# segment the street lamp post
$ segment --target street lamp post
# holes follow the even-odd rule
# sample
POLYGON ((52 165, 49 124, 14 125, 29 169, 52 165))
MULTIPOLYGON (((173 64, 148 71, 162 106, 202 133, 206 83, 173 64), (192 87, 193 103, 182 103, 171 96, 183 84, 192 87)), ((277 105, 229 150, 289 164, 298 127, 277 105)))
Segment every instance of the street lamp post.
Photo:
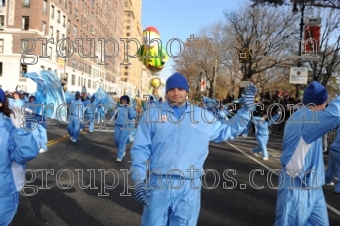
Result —
MULTIPOLYGON (((304 23, 304 17, 305 3, 306 2, 302 1, 300 7, 301 12, 300 29, 299 49, 299 56, 298 63, 298 67, 302 67, 302 62, 301 58, 302 54, 302 43, 304 23)), ((292 9, 293 14, 297 14, 298 10, 296 1, 295 3, 294 1, 293 11, 292 9)), ((296 98, 299 98, 299 84, 296 84, 296 98)))

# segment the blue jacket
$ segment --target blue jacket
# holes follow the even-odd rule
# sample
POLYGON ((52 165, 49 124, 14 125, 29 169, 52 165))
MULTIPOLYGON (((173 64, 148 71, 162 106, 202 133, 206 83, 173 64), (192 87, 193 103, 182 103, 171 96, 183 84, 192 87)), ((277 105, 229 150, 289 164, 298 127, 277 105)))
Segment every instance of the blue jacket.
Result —
MULTIPOLYGON (((333 142, 330 147, 330 151, 336 152, 340 153, 340 127, 339 127, 336 132, 336 136, 333 142)), ((339 178, 339 175, 338 176, 339 178)))
POLYGON ((71 101, 70 108, 70 114, 74 116, 76 116, 80 119, 78 120, 83 120, 85 106, 84 108, 84 105, 80 98, 79 100, 74 99, 71 101))
MULTIPOLYGON (((44 109, 45 112, 41 112, 45 115, 43 115, 35 113, 39 108, 41 109, 42 107, 40 106, 34 106, 35 102, 31 102, 26 104, 28 109, 35 111, 33 116, 33 112, 32 114, 27 113, 26 122, 32 122, 32 124, 37 123, 38 123, 46 129, 47 129, 47 119, 45 119, 46 117, 46 106, 43 107, 44 109), (33 104, 34 105, 29 105, 29 104, 33 104)), ((33 126, 34 128, 34 125, 29 125, 29 126, 33 126)), ((30 128, 32 127, 28 127, 30 128)))
POLYGON ((149 101, 145 103, 143 107, 143 110, 146 111, 148 111, 146 110, 154 106, 158 106, 159 103, 156 103, 154 100, 151 104, 150 101, 149 101))
POLYGON ((86 114, 95 114, 97 111, 98 103, 95 101, 91 102, 90 100, 85 106, 86 110, 86 114))
POLYGON ((21 106, 25 105, 25 101, 24 101, 19 98, 15 100, 16 99, 11 98, 7 99, 9 100, 9 107, 12 108, 16 106, 23 107, 21 106))
MULTIPOLYGON (((285 125, 284 132, 282 149, 281 164, 284 171, 291 172, 296 172, 300 169, 303 173, 302 176, 296 178, 302 183, 307 186, 315 186, 312 181, 314 178, 314 184, 316 181, 318 187, 325 185, 325 175, 322 142, 322 136, 335 128, 340 126, 340 96, 337 96, 335 100, 329 103, 328 107, 321 111, 312 111, 304 106, 300 109, 296 111, 290 116, 285 125), (310 171, 314 169, 313 177, 307 177, 306 181, 303 174, 308 175, 308 171, 310 171)), ((291 173, 290 176, 296 176, 298 173, 291 173)))
POLYGON ((117 106, 115 110, 116 111, 115 120, 115 126, 129 126, 133 123, 130 121, 135 119, 137 115, 137 113, 133 107, 126 105, 119 105, 121 106, 117 106))
POLYGON ((203 165, 207 157, 209 150, 209 141, 222 142, 225 140, 230 140, 235 138, 244 130, 251 114, 244 109, 239 110, 232 120, 222 124, 222 120, 214 119, 214 116, 208 111, 204 115, 204 109, 187 103, 187 106, 180 122, 176 123, 178 119, 174 110, 170 108, 167 101, 160 105, 159 109, 153 108, 143 113, 143 115, 138 125, 134 142, 131 150, 132 166, 131 164, 132 178, 134 181, 146 179, 146 165, 143 161, 150 161, 149 171, 155 170, 157 174, 165 175, 171 170, 175 170, 172 175, 180 175, 185 178, 197 178, 202 175, 203 165), (191 166, 198 171, 193 173, 188 172, 191 166), (141 178, 137 175, 140 174, 141 178))
POLYGON ((25 169, 25 163, 31 160, 37 156, 39 152, 39 148, 37 143, 35 139, 31 133, 27 131, 20 129, 15 128, 12 123, 11 120, 2 113, 0 113, 0 179, 0 197, 8 196, 17 192, 21 190, 24 182, 21 177, 21 175, 25 169))
POLYGON ((269 135, 269 131, 268 127, 272 124, 279 119, 280 115, 278 113, 268 120, 265 120, 261 117, 255 116, 254 115, 253 120, 255 127, 255 133, 258 135, 269 135))

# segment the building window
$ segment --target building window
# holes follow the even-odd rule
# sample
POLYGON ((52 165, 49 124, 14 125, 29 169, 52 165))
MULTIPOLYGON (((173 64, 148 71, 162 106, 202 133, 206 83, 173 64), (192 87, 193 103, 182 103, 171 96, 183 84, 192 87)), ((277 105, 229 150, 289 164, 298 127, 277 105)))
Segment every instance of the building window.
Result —
POLYGON ((60 21, 61 17, 60 19, 61 14, 59 10, 58 10, 57 14, 58 12, 57 18, 57 22, 60 23, 60 21))
POLYGON ((56 43, 58 43, 59 39, 60 32, 58 31, 60 30, 57 30, 56 37, 56 43))
POLYGON ((50 26, 50 35, 52 39, 53 37, 53 26, 50 26))
POLYGON ((44 0, 43 5, 43 13, 45 13, 46 15, 47 11, 47 0, 44 0))
POLYGON ((76 21, 79 21, 78 15, 78 11, 79 10, 75 9, 74 17, 76 21))
POLYGON ((23 77, 24 74, 27 73, 27 65, 25 64, 21 64, 20 73, 20 77, 23 77))
POLYGON ((54 19, 54 14, 55 8, 52 4, 51 9, 51 18, 54 19))
POLYGON ((66 17, 67 16, 63 15, 63 27, 67 26, 66 25, 66 17))
POLYGON ((22 19, 22 30, 28 30, 29 28, 29 17, 27 16, 23 16, 22 19))
POLYGON ((52 47, 49 47, 49 56, 50 54, 49 59, 52 60, 53 58, 52 54, 53 56, 53 51, 52 47))
POLYGON ((4 41, 3 39, 0 39, 0 53, 3 53, 4 41))
POLYGON ((3 68, 2 70, 3 66, 3 64, 4 63, 0 62, 0 76, 2 76, 2 74, 3 68))
POLYGON ((4 22, 5 18, 2 14, 0 17, 0 30, 3 30, 4 28, 4 22))
POLYGON ((70 33, 70 22, 71 24, 70 20, 68 20, 67 29, 68 33, 70 33))
POLYGON ((69 13, 72 14, 72 4, 73 3, 69 2, 69 13))
POLYGON ((88 80, 88 88, 91 88, 91 80, 88 80))
POLYGON ((74 85, 76 84, 76 77, 73 73, 72 75, 72 79, 71 84, 74 85))
POLYGON ((30 0, 23 0, 23 7, 30 7, 30 0))
POLYGON ((67 0, 64 0, 64 8, 67 9, 67 0))
POLYGON ((42 27, 42 31, 45 36, 46 34, 46 22, 43 21, 42 27))
POLYGON ((7 0, 1 0, 0 2, 0 6, 5 6, 6 4, 5 5, 6 1, 7 0))
POLYGON ((73 33, 74 37, 77 37, 77 28, 78 27, 74 26, 73 33))
POLYGON ((72 59, 72 68, 75 69, 76 67, 76 60, 74 59, 72 59))

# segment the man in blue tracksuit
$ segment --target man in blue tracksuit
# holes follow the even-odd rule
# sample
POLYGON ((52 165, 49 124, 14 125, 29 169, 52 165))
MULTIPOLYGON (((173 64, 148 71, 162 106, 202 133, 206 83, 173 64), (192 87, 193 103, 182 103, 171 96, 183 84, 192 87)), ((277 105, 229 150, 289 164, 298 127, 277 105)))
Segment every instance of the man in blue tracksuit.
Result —
POLYGON ((70 136, 70 140, 73 142, 77 142, 78 137, 80 132, 80 125, 83 121, 84 111, 84 106, 82 101, 81 100, 80 92, 78 90, 75 95, 75 99, 71 100, 70 106, 69 123, 67 129, 70 136))
POLYGON ((10 110, 8 106, 8 99, 2 89, 0 87, 0 179, 0 225, 10 225, 11 222, 17 211, 19 203, 20 192, 24 185, 24 181, 22 177, 25 169, 26 169, 25 164, 37 156, 39 150, 37 142, 31 132, 20 128, 23 122, 24 116, 21 111, 21 107, 19 106, 14 107, 10 110))
POLYGON ((268 160, 268 156, 267 145, 269 137, 269 132, 268 127, 279 119, 281 113, 280 111, 270 119, 268 117, 267 113, 263 113, 261 117, 255 116, 253 117, 253 121, 255 125, 255 137, 259 145, 258 147, 252 149, 252 153, 254 153, 257 157, 257 153, 263 152, 262 153, 263 160, 268 160))
POLYGON ((93 95, 90 100, 91 101, 87 103, 85 107, 86 109, 86 116, 88 120, 89 126, 89 132, 92 133, 93 133, 94 127, 94 123, 95 115, 97 108, 97 104, 95 100, 95 95, 93 95))
POLYGON ((275 226, 308 225, 328 226, 329 222, 326 204, 322 188, 325 183, 325 175, 322 144, 322 136, 335 128, 340 126, 340 95, 326 107, 328 95, 327 89, 315 80, 306 87, 303 96, 303 107, 292 114, 285 124, 281 158, 282 172, 279 177, 279 185, 277 202, 276 207, 276 217, 275 226))
MULTIPOLYGON (((47 151, 47 141, 48 143, 46 127, 47 127, 47 121, 43 119, 44 112, 40 113, 43 115, 41 115, 36 112, 38 107, 34 105, 36 100, 36 97, 34 96, 30 96, 29 99, 29 103, 33 105, 28 105, 28 109, 32 110, 35 113, 32 113, 33 117, 31 118, 37 122, 28 123, 30 124, 30 128, 32 128, 37 127, 31 131, 36 139, 40 149, 39 148, 39 153, 43 153, 47 151)), ((46 109, 42 109, 43 112, 46 109)), ((26 120, 29 121, 29 119, 26 120)))
POLYGON ((166 80, 166 92, 167 100, 156 108, 152 108, 144 112, 138 126, 134 142, 131 151, 132 164, 130 169, 135 186, 135 199, 144 205, 142 220, 142 225, 196 225, 200 211, 201 177, 203 173, 203 166, 208 154, 209 141, 218 142, 234 139, 241 133, 250 117, 249 109, 254 105, 255 86, 251 85, 246 88, 246 108, 240 110, 234 117, 234 123, 223 123, 207 111, 204 115, 205 109, 190 104, 186 99, 189 89, 187 79, 182 75, 176 72, 166 80), (155 187, 154 190, 148 186, 155 187))
POLYGON ((137 115, 137 113, 133 107, 129 106, 130 104, 130 98, 126 95, 125 95, 120 98, 120 104, 115 110, 115 118, 114 137, 116 145, 118 149, 118 152, 116 162, 121 162, 123 158, 125 155, 126 145, 128 142, 129 136, 131 133, 134 126, 131 122, 131 120, 135 119, 137 115))
POLYGON ((331 145, 329 154, 329 158, 328 167, 326 171, 325 178, 325 183, 328 184, 332 185, 332 181, 334 177, 335 172, 338 177, 338 179, 335 185, 334 191, 335 193, 340 195, 340 127, 339 127, 336 132, 336 136, 334 141, 331 145))

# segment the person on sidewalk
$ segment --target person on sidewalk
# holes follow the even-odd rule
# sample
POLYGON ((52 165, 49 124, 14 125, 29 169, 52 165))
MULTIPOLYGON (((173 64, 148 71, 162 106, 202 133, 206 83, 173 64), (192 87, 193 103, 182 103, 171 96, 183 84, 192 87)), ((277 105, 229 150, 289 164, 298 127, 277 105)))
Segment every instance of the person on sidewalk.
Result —
POLYGON ((233 118, 233 123, 223 123, 223 120, 215 120, 215 123, 210 123, 216 118, 213 114, 200 107, 191 105, 186 99, 189 91, 187 79, 179 73, 175 73, 166 80, 166 101, 162 103, 159 108, 152 108, 145 111, 139 123, 131 151, 131 158, 132 162, 130 170, 135 187, 135 195, 136 201, 144 205, 142 220, 142 225, 146 226, 155 225, 196 225, 199 216, 201 201, 201 177, 204 173, 203 166, 209 152, 209 143, 235 139, 244 129, 250 118, 250 110, 254 104, 254 96, 256 92, 256 88, 253 84, 246 87, 246 100, 243 109, 239 110, 233 118), (148 188, 147 184, 152 187, 148 188))
POLYGON ((269 131, 268 127, 272 124, 278 120, 281 115, 281 111, 278 111, 274 116, 269 119, 268 116, 268 112, 263 112, 261 117, 255 116, 253 116, 253 120, 255 127, 255 137, 259 145, 255 148, 252 149, 252 153, 256 156, 258 157, 258 153, 262 153, 262 159, 264 160, 268 160, 269 158, 268 152, 267 149, 267 145, 269 137, 269 131))
POLYGON ((127 144, 131 133, 134 128, 134 124, 130 122, 135 119, 137 117, 137 113, 135 109, 131 106, 130 105, 130 99, 127 95, 123 95, 120 99, 120 105, 115 109, 115 113, 114 117, 115 119, 114 134, 115 143, 118 149, 118 152, 116 162, 121 162, 125 155, 126 147, 127 144))
POLYGON ((328 226, 329 221, 326 203, 322 188, 325 183, 325 172, 322 145, 322 136, 335 128, 340 126, 340 94, 325 108, 327 103, 328 95, 326 88, 317 81, 312 81, 304 91, 303 98, 303 106, 295 111, 289 118, 285 124, 283 139, 281 161, 282 170, 279 176, 276 209, 275 226, 309 225, 328 226))
POLYGON ((335 183, 334 191, 335 193, 340 195, 340 126, 337 130, 335 139, 331 145, 330 147, 329 156, 328 166, 325 175, 325 183, 328 185, 334 185, 332 181, 334 177, 334 172, 338 177, 337 182, 335 183))

